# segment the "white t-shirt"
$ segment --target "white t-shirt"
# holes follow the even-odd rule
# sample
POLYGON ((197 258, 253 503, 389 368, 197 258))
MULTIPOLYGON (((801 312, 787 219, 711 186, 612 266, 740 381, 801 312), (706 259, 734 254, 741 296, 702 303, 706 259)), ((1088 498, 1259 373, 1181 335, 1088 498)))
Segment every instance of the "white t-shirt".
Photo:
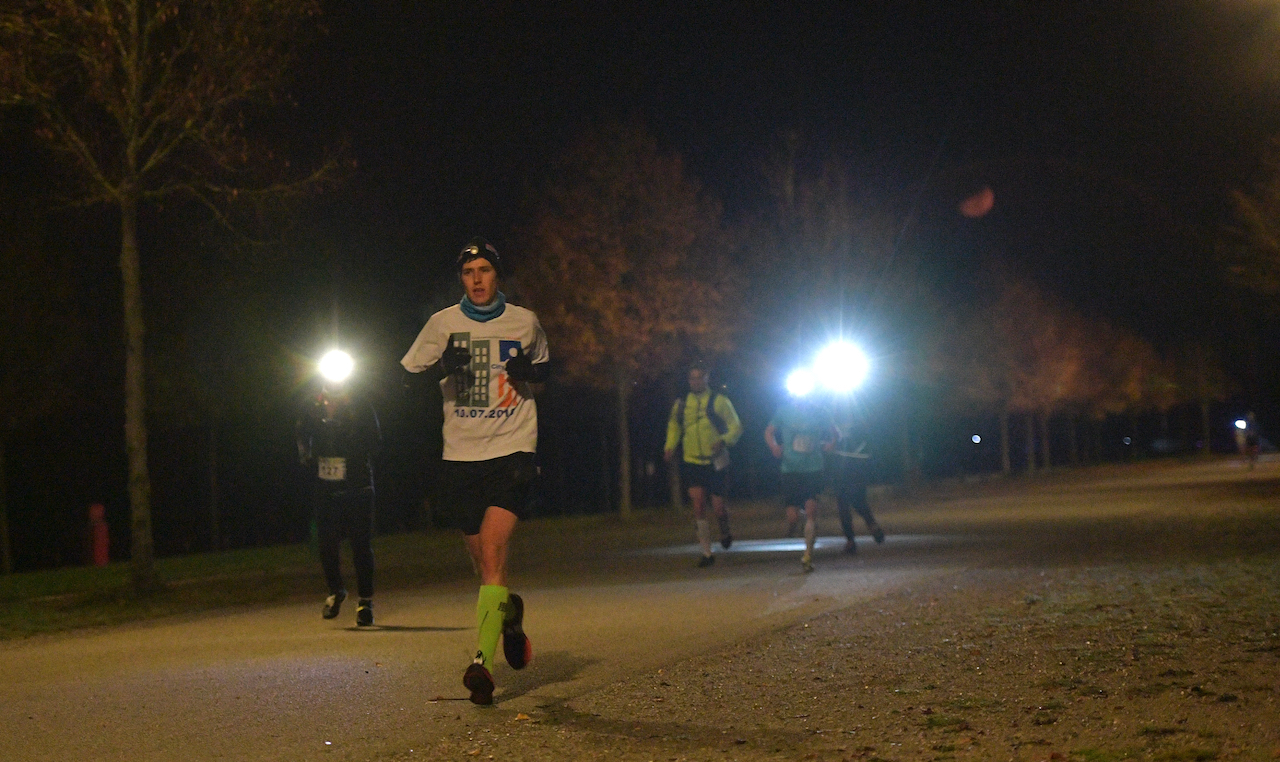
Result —
POLYGON ((479 461, 492 459, 518 452, 536 452, 537 434, 537 411, 534 399, 520 388, 525 385, 509 381, 504 366, 520 349, 535 364, 549 361, 546 338, 534 312, 508 303, 499 317, 483 322, 470 319, 455 305, 435 313, 428 321, 400 363, 410 372, 421 372, 436 363, 451 342, 468 350, 472 360, 466 372, 470 381, 464 389, 455 375, 446 376, 440 383, 444 399, 443 459, 451 461, 479 461))

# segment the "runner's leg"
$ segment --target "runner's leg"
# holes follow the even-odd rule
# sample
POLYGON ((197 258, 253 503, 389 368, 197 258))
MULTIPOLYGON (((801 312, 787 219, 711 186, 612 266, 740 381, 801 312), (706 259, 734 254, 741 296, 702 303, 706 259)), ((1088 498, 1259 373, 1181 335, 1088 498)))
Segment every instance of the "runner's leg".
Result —
POLYGON ((706 489, 702 486, 689 486, 688 493, 693 507, 697 537, 704 558, 712 555, 709 523, 706 514, 706 489))
POLYGON ((489 506, 486 511, 478 534, 465 536, 467 548, 480 572, 481 581, 476 614, 478 630, 477 649, 482 658, 486 669, 490 669, 502 629, 504 607, 509 595, 506 583, 506 564, 510 538, 518 520, 514 513, 498 506, 489 506))

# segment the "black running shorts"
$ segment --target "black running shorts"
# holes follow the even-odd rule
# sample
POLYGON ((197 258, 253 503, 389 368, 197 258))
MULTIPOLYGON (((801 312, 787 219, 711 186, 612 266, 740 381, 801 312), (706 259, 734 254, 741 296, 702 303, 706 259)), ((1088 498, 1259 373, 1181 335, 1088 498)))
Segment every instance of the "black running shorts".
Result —
POLYGON ((722 497, 726 494, 728 468, 718 471, 711 465, 702 465, 681 461, 680 466, 681 479, 686 490, 692 487, 702 487, 711 495, 722 497))
POLYGON ((784 506, 794 506, 802 509, 808 500, 817 498, 824 488, 824 475, 822 471, 806 473, 780 473, 784 506))
POLYGON ((486 510, 493 505, 512 512, 520 519, 526 518, 529 492, 537 471, 533 453, 518 452, 503 457, 482 461, 442 461, 442 492, 437 514, 447 525, 457 528, 467 535, 478 535, 486 510))

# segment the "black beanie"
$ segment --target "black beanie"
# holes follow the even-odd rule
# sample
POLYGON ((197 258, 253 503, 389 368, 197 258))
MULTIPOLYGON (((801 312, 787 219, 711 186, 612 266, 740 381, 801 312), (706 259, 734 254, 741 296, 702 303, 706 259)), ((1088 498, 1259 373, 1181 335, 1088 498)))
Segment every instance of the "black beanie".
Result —
POLYGON ((471 260, 481 258, 488 260, 500 278, 504 276, 504 269, 496 248, 483 237, 475 237, 464 246, 457 258, 457 269, 460 274, 464 265, 471 260))

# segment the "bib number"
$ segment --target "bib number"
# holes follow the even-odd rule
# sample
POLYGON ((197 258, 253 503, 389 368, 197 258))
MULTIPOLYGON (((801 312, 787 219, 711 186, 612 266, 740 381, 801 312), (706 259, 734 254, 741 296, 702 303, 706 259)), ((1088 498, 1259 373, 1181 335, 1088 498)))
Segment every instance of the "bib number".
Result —
POLYGON ((346 472, 346 463, 345 458, 337 457, 322 457, 318 459, 318 475, 320 480, 327 481, 341 481, 345 480, 346 472))
POLYGON ((809 453, 814 451, 814 438, 809 435, 796 435, 792 441, 792 450, 797 453, 804 454, 809 453))

